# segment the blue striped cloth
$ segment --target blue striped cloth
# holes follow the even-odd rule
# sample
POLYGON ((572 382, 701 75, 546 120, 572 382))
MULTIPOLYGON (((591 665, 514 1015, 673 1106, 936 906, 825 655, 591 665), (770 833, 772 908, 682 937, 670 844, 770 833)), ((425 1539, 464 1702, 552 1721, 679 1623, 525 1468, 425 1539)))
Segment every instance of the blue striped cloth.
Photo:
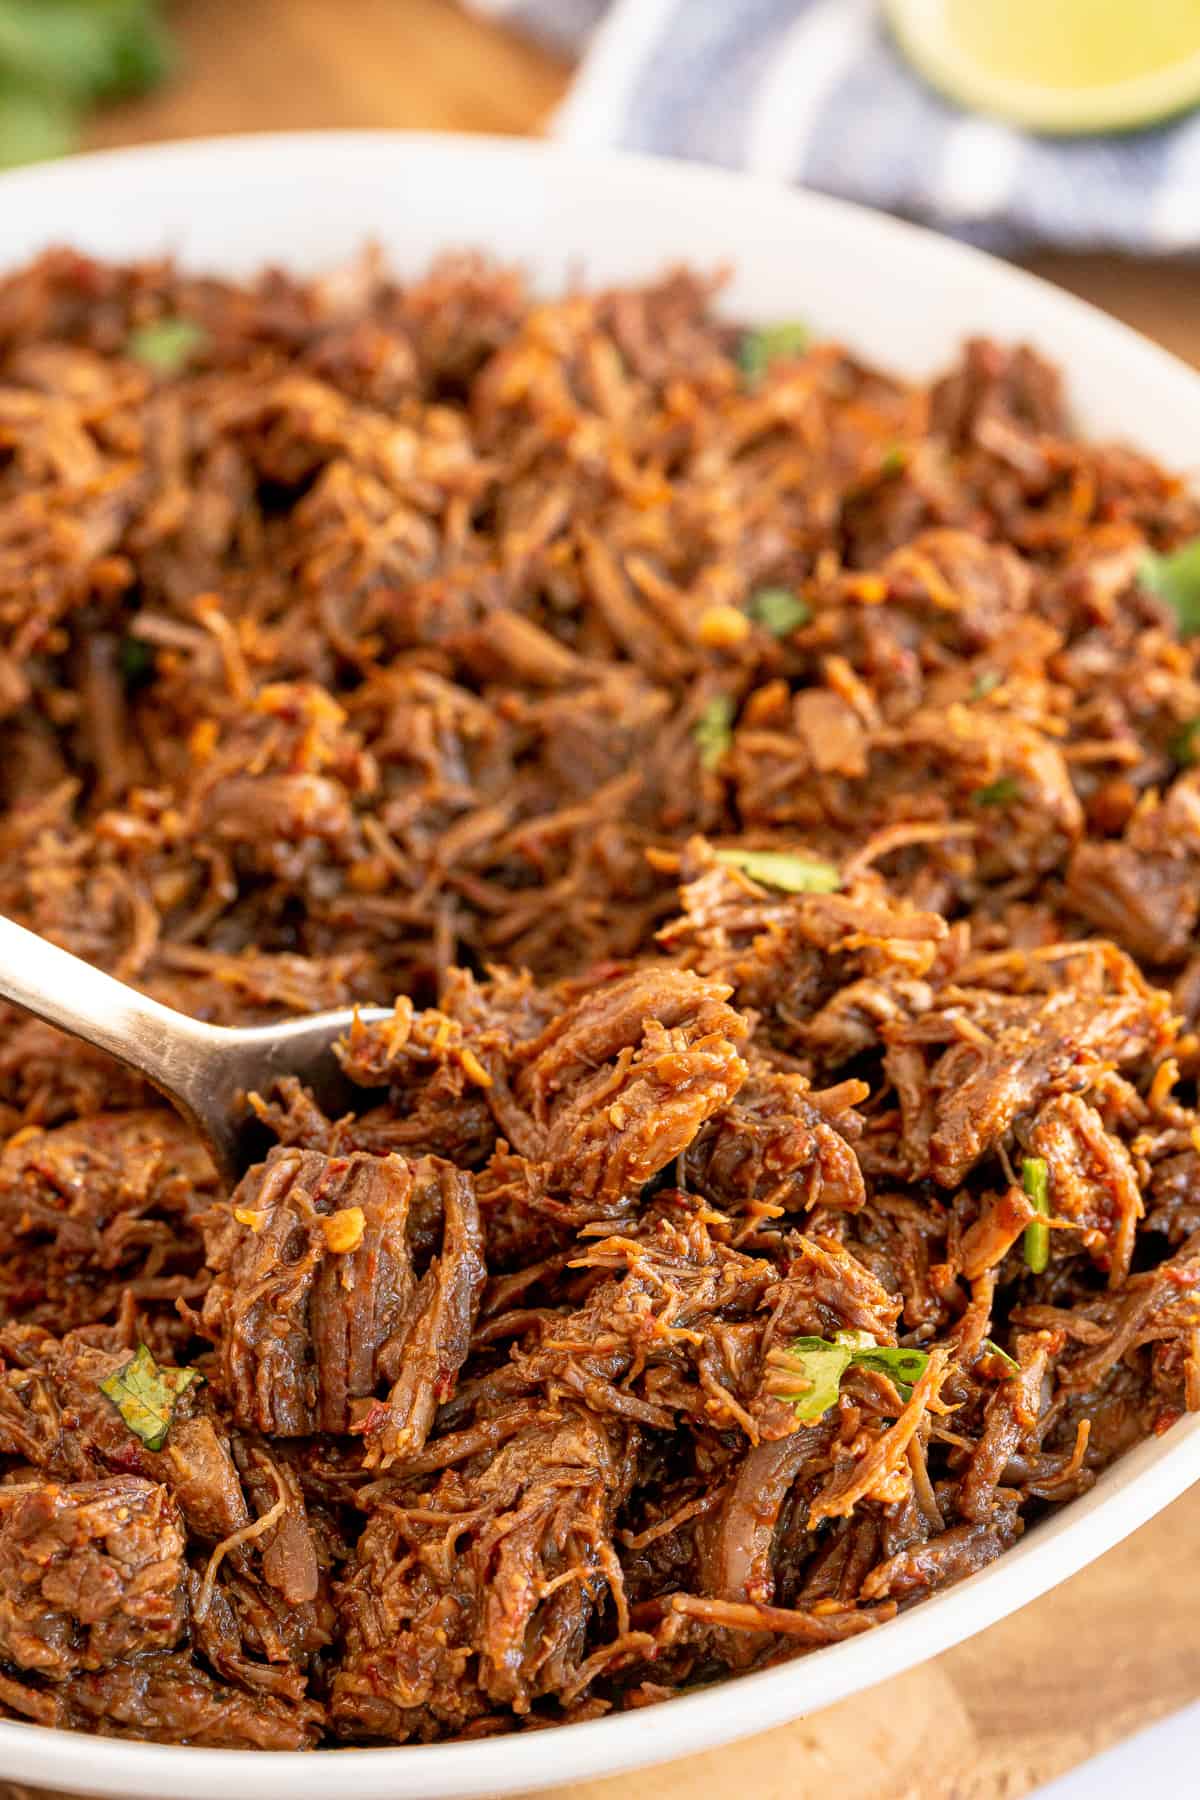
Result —
POLYGON ((561 141, 580 146, 620 146, 748 169, 896 212, 997 249, 1041 244, 1163 253, 1200 249, 1200 111, 1138 133, 1064 140, 1040 138, 956 109, 924 85, 895 51, 872 0, 470 0, 476 9, 579 59, 578 73, 552 128, 561 141))

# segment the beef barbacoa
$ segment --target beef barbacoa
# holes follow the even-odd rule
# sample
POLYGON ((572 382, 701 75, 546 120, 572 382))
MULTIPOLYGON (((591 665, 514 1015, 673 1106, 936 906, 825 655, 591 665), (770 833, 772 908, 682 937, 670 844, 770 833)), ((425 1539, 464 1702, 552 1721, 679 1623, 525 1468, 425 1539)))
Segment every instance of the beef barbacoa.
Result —
POLYGON ((253 1098, 269 1150, 232 1195, 170 1109, 102 1059, 9 1010, 0 1044, 0 1704, 11 1717, 129 1738, 268 1749, 435 1740, 594 1717, 862 1633, 989 1562, 1132 1445, 1200 1405, 1200 638, 1200 510, 1182 482, 1137 454, 1073 435, 1056 373, 1030 351, 973 342, 943 380, 907 386, 789 328, 741 333, 718 319, 711 284, 678 272, 645 289, 534 301, 515 275, 463 257, 404 287, 372 260, 310 284, 274 272, 245 287, 56 252, 0 284, 0 910, 183 1010, 221 1022, 265 1021, 356 1001, 392 1006, 339 1047, 362 1104, 332 1120, 293 1082, 253 1098))

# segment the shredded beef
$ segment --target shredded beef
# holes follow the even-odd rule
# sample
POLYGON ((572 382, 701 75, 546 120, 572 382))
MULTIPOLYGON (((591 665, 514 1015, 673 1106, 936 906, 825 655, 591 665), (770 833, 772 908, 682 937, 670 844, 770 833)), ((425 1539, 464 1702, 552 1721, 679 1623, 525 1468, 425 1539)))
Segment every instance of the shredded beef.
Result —
POLYGON ((1075 438, 1058 376, 1032 349, 973 342, 932 386, 905 384, 824 343, 748 374, 710 282, 679 271, 643 288, 534 299, 517 274, 462 256, 402 285, 373 256, 314 282, 275 271, 244 285, 55 251, 0 284, 0 910, 185 1013, 234 1026, 371 1002, 336 1048, 356 1103, 335 1119, 293 1078, 249 1098, 270 1149, 227 1193, 194 1132, 136 1078, 8 1007, 0 1018, 0 1713, 49 1726, 170 1743, 286 1749, 433 1741, 591 1719, 864 1633, 991 1562, 1133 1446, 1200 1404, 1200 772, 1200 645, 1145 583, 1146 552, 1169 553, 1200 533, 1200 505, 1182 481, 1131 450, 1075 438), (176 369, 139 362, 140 327, 182 318, 197 328, 176 369))
POLYGON ((399 1154, 329 1157, 319 1152, 278 1148, 214 1212, 207 1234, 207 1259, 214 1278, 205 1298, 202 1327, 218 1348, 221 1386, 238 1426, 284 1437, 351 1430, 381 1382, 391 1388, 386 1404, 369 1408, 366 1430, 387 1437, 390 1455, 421 1448, 439 1403, 449 1398, 467 1350, 484 1272, 477 1205, 470 1176, 430 1157, 409 1165, 399 1154), (414 1270, 408 1221, 432 1207, 442 1214, 442 1251, 423 1279, 414 1270))

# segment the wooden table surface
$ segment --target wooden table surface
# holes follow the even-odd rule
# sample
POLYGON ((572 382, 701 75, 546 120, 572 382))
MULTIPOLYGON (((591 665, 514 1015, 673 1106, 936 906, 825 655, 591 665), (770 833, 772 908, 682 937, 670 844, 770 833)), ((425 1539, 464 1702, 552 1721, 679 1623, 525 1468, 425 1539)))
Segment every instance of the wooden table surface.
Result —
MULTIPOLYGON (((716 1800, 735 1788, 764 1800, 1008 1800, 1017 1797, 1142 1725, 1200 1696, 1200 1493, 1198 1488, 1086 1572, 980 1637, 861 1698, 729 1749, 623 1781, 576 1785, 569 1800, 624 1800, 632 1789, 643 1800, 716 1800)), ((178 0, 174 12, 186 66, 173 85, 144 101, 110 110, 94 124, 92 142, 106 145, 248 129, 382 126, 524 133, 539 130, 570 77, 566 66, 459 12, 449 0, 178 0)), ((1033 259, 1035 269, 1099 304, 1200 365, 1200 285, 1194 265, 1144 265, 1109 256, 1043 256, 1033 259)))

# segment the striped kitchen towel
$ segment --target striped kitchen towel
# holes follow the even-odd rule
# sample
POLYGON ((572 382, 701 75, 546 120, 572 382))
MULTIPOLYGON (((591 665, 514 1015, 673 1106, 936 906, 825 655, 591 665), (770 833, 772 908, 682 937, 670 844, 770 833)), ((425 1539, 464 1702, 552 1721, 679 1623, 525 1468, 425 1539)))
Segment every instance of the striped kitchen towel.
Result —
POLYGON ((1160 253, 1200 249, 1200 111, 1138 133, 1060 140, 1041 138, 959 110, 926 87, 896 52, 873 0, 469 0, 477 9, 580 59, 578 74, 551 128, 561 141, 580 146, 622 146, 744 168, 891 210, 997 249, 1038 243, 1160 253))

